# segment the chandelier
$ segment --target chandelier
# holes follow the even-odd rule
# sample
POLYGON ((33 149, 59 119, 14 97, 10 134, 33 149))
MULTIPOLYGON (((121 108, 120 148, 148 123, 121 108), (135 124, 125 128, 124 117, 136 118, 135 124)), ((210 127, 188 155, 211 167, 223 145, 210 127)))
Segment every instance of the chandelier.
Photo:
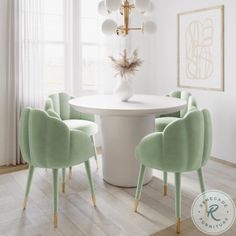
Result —
POLYGON ((153 21, 149 21, 143 22, 142 26, 136 27, 131 27, 130 24, 130 15, 132 11, 137 10, 144 16, 148 16, 152 14, 154 7, 153 3, 149 0, 103 0, 99 2, 98 7, 98 12, 102 15, 108 16, 109 15, 113 12, 119 10, 120 13, 123 17, 123 25, 119 25, 119 27, 117 24, 114 20, 110 19, 105 20, 102 25, 102 32, 107 35, 111 35, 116 34, 120 36, 126 36, 128 35, 130 31, 140 31, 144 33, 151 34, 155 33, 157 28, 155 23, 153 21))

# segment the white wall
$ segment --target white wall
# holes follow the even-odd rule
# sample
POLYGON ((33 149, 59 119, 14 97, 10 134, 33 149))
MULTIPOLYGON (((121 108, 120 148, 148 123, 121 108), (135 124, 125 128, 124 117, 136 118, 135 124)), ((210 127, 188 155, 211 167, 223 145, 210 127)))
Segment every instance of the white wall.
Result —
MULTIPOLYGON (((152 35, 143 34, 141 31, 133 31, 129 32, 130 42, 128 46, 129 51, 132 51, 137 48, 139 51, 140 58, 143 60, 143 64, 140 69, 135 75, 133 79, 134 88, 136 93, 149 93, 153 92, 153 81, 155 81, 157 71, 155 70, 156 66, 156 49, 157 43, 156 38, 156 34, 152 35), (154 58, 154 60, 151 59, 154 58)), ((144 22, 150 20, 155 20, 155 14, 150 17, 145 17, 138 12, 140 11, 133 11, 130 17, 130 27, 141 27, 144 22)))
POLYGON ((158 26, 157 39, 157 45, 156 54, 153 58, 156 64, 156 68, 157 72, 156 79, 152 81, 156 93, 161 94, 165 94, 169 91, 179 89, 176 85, 177 81, 177 14, 181 12, 213 6, 224 5, 225 7, 225 92, 206 91, 193 89, 188 89, 195 97, 200 107, 209 109, 213 120, 213 145, 212 156, 236 163, 236 43, 236 1, 234 0, 160 0, 156 1, 156 22, 158 26))

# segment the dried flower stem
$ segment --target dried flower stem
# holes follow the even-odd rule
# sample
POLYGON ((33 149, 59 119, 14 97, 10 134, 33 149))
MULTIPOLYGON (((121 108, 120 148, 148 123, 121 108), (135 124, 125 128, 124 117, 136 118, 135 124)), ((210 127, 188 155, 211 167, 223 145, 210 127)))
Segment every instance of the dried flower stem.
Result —
POLYGON ((127 79, 130 75, 134 75, 137 70, 138 72, 139 67, 143 64, 143 62, 138 56, 138 49, 135 49, 130 57, 127 56, 127 52, 126 48, 123 52, 123 55, 121 52, 121 58, 117 59, 112 56, 109 56, 113 64, 114 70, 116 71, 115 76, 119 76, 123 79, 127 79))

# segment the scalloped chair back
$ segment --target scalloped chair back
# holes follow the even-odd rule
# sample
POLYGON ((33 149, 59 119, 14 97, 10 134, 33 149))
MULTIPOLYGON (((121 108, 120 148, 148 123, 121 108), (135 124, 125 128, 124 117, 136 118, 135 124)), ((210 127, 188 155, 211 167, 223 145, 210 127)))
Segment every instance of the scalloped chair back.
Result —
MULTIPOLYGON (((45 103, 45 110, 49 115, 60 119, 65 122, 66 125, 71 129, 76 129, 84 132, 90 136, 91 136, 91 140, 94 146, 95 151, 95 155, 94 157, 96 161, 98 168, 98 165, 95 141, 94 136, 97 132, 98 128, 94 121, 95 121, 95 119, 94 115, 88 114, 83 113, 76 110, 69 104, 69 100, 73 99, 74 97, 62 92, 63 93, 58 93, 50 95, 47 99, 45 103), (84 121, 89 121, 87 122, 82 122, 84 121)), ((63 169, 63 187, 65 184, 65 169, 63 169)), ((72 172, 72 167, 70 167, 69 172, 69 177, 71 180, 72 172)))
POLYGON ((186 114, 184 118, 181 118, 167 125, 163 132, 150 134, 143 139, 138 146, 136 151, 137 157, 145 166, 169 172, 182 172, 196 170, 202 167, 207 161, 209 157, 212 143, 212 126, 209 112, 206 110, 200 111, 196 110, 186 114))
POLYGON ((178 98, 186 101, 187 102, 187 106, 182 110, 174 113, 168 114, 161 116, 162 117, 176 117, 180 118, 184 117, 186 113, 192 109, 193 107, 197 108, 197 104, 195 100, 191 94, 191 93, 184 91, 173 91, 169 93, 167 96, 178 98))
POLYGON ((20 125, 20 145, 23 157, 30 164, 36 167, 51 168, 60 168, 65 166, 69 166, 70 162, 69 158, 70 152, 70 133, 69 129, 63 122, 58 119, 48 116, 47 113, 41 110, 33 110, 27 107, 22 113, 20 125))
POLYGON ((172 123, 166 127, 163 134, 164 140, 163 150, 165 158, 162 164, 162 169, 167 170, 165 171, 182 172, 196 170, 202 167, 207 161, 209 157, 211 148, 212 140, 212 130, 210 116, 207 110, 201 111, 194 111, 187 114, 184 118, 172 123))
POLYGON ((45 105, 45 109, 46 111, 50 109, 51 109, 57 113, 60 117, 62 120, 77 119, 92 121, 94 121, 94 115, 87 114, 80 112, 79 112, 76 110, 69 104, 69 100, 73 99, 74 97, 69 95, 65 93, 56 93, 58 94, 54 94, 50 95, 46 101, 45 105), (79 117, 78 115, 79 113, 79 117))

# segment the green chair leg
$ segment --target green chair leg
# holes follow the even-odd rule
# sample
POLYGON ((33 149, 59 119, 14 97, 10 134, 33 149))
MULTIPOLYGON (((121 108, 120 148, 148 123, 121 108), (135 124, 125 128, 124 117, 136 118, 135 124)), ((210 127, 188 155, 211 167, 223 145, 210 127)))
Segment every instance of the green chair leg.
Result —
POLYGON ((179 234, 180 232, 180 226, 181 210, 181 173, 175 173, 175 185, 176 189, 175 194, 175 203, 176 219, 176 233, 179 234))
POLYGON ((201 193, 205 192, 205 187, 204 178, 202 170, 202 168, 201 168, 197 170, 199 180, 201 192, 203 192, 201 193))
POLYGON ((25 197, 24 201, 23 210, 27 209, 26 208, 27 203, 30 189, 32 181, 32 179, 34 171, 34 167, 31 165, 29 166, 28 175, 27 184, 25 193, 25 197))
POLYGON ((54 227, 57 228, 58 224, 58 203, 59 199, 58 186, 58 169, 53 169, 53 202, 54 218, 54 227))
POLYGON ((138 180, 137 187, 135 195, 135 200, 134 211, 137 212, 137 210, 139 202, 141 195, 142 187, 144 178, 145 168, 146 168, 145 166, 141 164, 140 167, 138 180))
POLYGON ((65 179, 66 169, 64 168, 62 168, 62 191, 64 194, 65 190, 65 179))
POLYGON ((88 179, 90 191, 91 193, 93 205, 96 206, 96 201, 94 189, 93 179, 92 178, 90 165, 89 160, 84 162, 85 163, 85 167, 88 179))
POLYGON ((95 156, 94 156, 96 163, 98 169, 98 165, 97 154, 96 147, 95 140, 94 136, 91 136, 91 140, 93 144, 94 148, 95 156))
MULTIPOLYGON (((205 183, 203 174, 202 169, 203 168, 201 168, 197 170, 199 180, 201 192, 204 193, 205 191, 205 183)), ((207 214, 208 211, 208 205, 206 201, 205 200, 205 195, 203 195, 203 197, 205 204, 205 208, 207 214)))
POLYGON ((72 179, 72 167, 70 165, 69 170, 69 179, 72 179))
POLYGON ((163 172, 164 188, 164 196, 167 196, 167 188, 168 182, 167 184, 168 178, 168 173, 167 172, 163 172))

